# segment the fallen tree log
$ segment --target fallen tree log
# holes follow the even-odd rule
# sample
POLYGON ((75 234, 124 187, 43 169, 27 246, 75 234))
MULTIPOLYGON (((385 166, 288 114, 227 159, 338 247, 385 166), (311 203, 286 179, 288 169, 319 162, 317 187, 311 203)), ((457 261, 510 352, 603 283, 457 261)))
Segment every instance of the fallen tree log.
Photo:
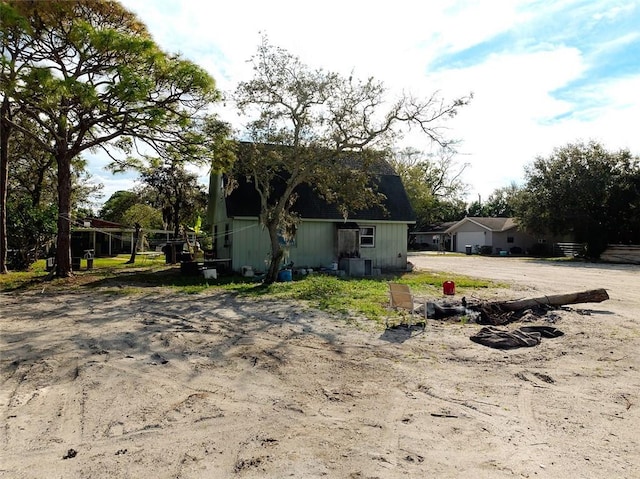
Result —
POLYGON ((504 311, 518 311, 544 305, 555 306, 559 306, 571 304, 588 303, 598 303, 609 299, 609 295, 605 289, 596 289, 581 292, 552 295, 529 299, 517 300, 502 302, 492 302, 492 306, 496 307, 504 311))
POLYGON ((505 324, 517 319, 519 314, 532 309, 548 308, 552 309, 564 305, 586 303, 597 303, 607 300, 609 296, 605 289, 597 289, 580 292, 550 295, 534 298, 518 300, 469 303, 463 297, 459 305, 448 303, 443 304, 433 303, 427 303, 427 317, 437 319, 448 317, 465 315, 470 316, 476 316, 475 320, 479 323, 496 325, 505 324))

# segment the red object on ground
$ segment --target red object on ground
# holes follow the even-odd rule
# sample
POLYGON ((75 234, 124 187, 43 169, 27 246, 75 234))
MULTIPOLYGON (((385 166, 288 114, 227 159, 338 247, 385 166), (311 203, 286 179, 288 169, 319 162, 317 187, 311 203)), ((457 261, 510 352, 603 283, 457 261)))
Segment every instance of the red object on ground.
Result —
POLYGON ((446 295, 454 295, 455 293, 455 283, 452 281, 445 281, 443 284, 443 294, 446 295))

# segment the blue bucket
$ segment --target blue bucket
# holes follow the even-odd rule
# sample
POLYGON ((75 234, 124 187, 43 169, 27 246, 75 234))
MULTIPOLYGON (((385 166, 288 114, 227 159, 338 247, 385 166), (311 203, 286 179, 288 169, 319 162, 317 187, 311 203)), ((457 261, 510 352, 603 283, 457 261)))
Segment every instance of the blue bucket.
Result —
POLYGON ((281 270, 278 274, 278 281, 283 282, 288 282, 292 281, 292 272, 289 268, 285 270, 281 270))

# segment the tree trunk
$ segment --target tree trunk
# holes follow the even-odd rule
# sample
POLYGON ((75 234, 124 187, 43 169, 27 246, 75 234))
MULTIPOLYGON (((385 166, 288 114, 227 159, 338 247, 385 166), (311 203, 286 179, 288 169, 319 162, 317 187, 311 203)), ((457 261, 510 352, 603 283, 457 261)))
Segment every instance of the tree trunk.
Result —
POLYGON ((267 284, 271 284, 275 282, 280 268, 280 264, 284 255, 284 251, 279 242, 277 232, 277 225, 273 224, 267 226, 269 234, 271 246, 271 258, 270 263, 264 282, 267 284))
POLYGON ((592 303, 598 303, 609 299, 609 296, 605 289, 597 289, 580 292, 546 296, 528 299, 503 302, 494 302, 490 304, 504 311, 519 311, 542 305, 560 306, 569 304, 592 303))
POLYGON ((180 221, 179 223, 180 216, 180 212, 181 206, 180 201, 176 201, 172 206, 172 211, 174 227, 174 232, 175 238, 179 238, 180 226, 180 221))
POLYGON ((32 205, 35 207, 39 206, 41 199, 42 195, 42 191, 44 180, 46 172, 52 168, 52 161, 48 161, 47 164, 37 170, 34 175, 35 176, 34 187, 33 191, 31 193, 32 205))
POLYGON ((0 274, 5 274, 8 272, 7 265, 8 240, 7 235, 7 201, 8 179, 8 151, 10 131, 10 126, 7 120, 10 114, 9 101, 7 95, 5 95, 0 110, 0 274))
POLYGON ((68 152, 64 151, 57 155, 58 177, 58 219, 57 223, 58 227, 56 253, 56 262, 57 266, 56 273, 58 277, 67 277, 72 276, 71 249, 71 190, 72 186, 71 175, 71 157, 68 152))
POLYGON ((436 319, 470 314, 470 312, 481 313, 477 323, 484 324, 502 325, 512 321, 515 314, 540 306, 560 306, 569 304, 592 303, 597 303, 607 300, 609 296, 605 289, 597 289, 580 292, 560 294, 520 300, 482 302, 475 304, 467 304, 464 297, 461 305, 441 304, 434 302, 426 302, 427 317, 436 319))
POLYGON ((124 264, 134 264, 138 247, 142 237, 142 229, 140 224, 136 222, 134 226, 135 226, 134 238, 131 255, 129 260, 124 264))

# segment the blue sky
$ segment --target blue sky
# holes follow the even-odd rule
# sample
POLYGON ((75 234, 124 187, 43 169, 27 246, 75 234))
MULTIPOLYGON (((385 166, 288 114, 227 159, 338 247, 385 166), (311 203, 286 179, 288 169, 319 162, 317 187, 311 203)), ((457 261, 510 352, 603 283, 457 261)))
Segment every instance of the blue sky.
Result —
MULTIPOLYGON (((640 155, 640 6, 640 1, 594 0, 462 0, 373 2, 356 0, 326 0, 322 2, 235 0, 122 0, 123 5, 137 14, 164 50, 179 53, 210 71, 222 92, 232 92, 238 82, 250 79, 252 74, 247 61, 255 51, 262 31, 268 35, 271 42, 299 56, 308 65, 363 78, 371 76, 383 81, 392 95, 406 90, 418 95, 430 95, 437 90, 442 97, 450 99, 473 92, 475 99, 447 124, 449 136, 459 140, 457 164, 469 163, 463 178, 470 186, 468 200, 487 197, 494 189, 523 181, 525 165, 570 142, 596 140, 612 151, 625 147, 640 155)), ((91 158, 92 171, 105 186, 103 202, 116 190, 132 187, 133 175, 115 176, 101 169, 105 161, 91 158)), ((241 129, 242 122, 229 102, 219 110, 222 117, 241 129)), ((427 152, 431 146, 421 138, 407 137, 404 144, 427 152)))

